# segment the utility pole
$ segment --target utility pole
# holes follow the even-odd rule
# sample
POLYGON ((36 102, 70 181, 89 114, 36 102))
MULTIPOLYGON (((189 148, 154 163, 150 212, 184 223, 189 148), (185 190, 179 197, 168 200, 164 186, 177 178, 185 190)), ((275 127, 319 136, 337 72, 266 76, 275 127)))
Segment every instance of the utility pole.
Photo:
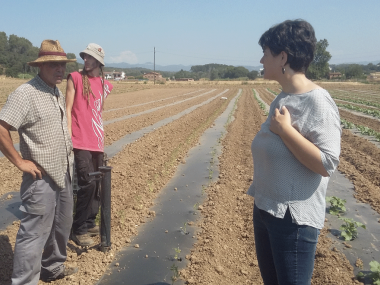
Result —
POLYGON ((155 46, 154 48, 154 86, 155 84, 155 46))

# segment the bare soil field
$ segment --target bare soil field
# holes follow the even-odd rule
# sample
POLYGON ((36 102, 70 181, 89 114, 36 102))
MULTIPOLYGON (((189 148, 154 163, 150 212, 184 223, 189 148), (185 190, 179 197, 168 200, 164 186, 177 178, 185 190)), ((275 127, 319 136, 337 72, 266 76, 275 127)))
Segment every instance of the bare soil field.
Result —
MULTIPOLYGON (((133 143, 128 145, 109 162, 112 167, 112 234, 113 246, 111 252, 101 253, 96 246, 85 250, 70 242, 67 265, 79 267, 79 273, 66 279, 54 282, 51 284, 94 284, 100 278, 119 250, 127 246, 131 246, 131 238, 139 233, 139 225, 155 218, 155 213, 149 210, 162 187, 169 181, 178 165, 186 162, 186 155, 189 149, 197 144, 200 136, 224 110, 239 88, 243 89, 234 115, 235 119, 228 127, 228 131, 222 142, 223 153, 220 158, 220 171, 219 180, 206 189, 207 197, 201 208, 202 219, 198 225, 199 229, 191 255, 187 256, 188 266, 181 271, 181 278, 189 284, 262 284, 255 253, 252 219, 253 199, 245 194, 252 180, 253 166, 250 147, 253 138, 266 118, 253 96, 252 88, 255 88, 266 103, 270 103, 274 98, 264 87, 279 93, 278 84, 261 82, 257 84, 207 83, 203 84, 170 84, 160 85, 125 83, 115 84, 115 89, 106 102, 104 116, 107 120, 133 114, 193 97, 216 88, 217 90, 209 94, 146 114, 107 125, 105 131, 107 145, 131 132, 178 113, 192 105, 198 104, 226 89, 231 90, 224 94, 227 100, 216 99, 198 108, 192 112, 144 136, 133 143), (178 96, 191 92, 195 92, 184 96, 178 96), (137 107, 130 106, 147 103, 137 107)), ((356 199, 369 204, 380 214, 380 150, 368 141, 353 135, 348 131, 344 131, 342 139, 342 151, 339 169, 355 184, 356 199)), ((342 253, 331 248, 331 243, 325 228, 321 233, 316 254, 316 261, 312 284, 358 284, 353 275, 353 268, 342 253)), ((0 284, 9 284, 12 270, 13 249, 19 222, 16 221, 4 231, 0 232, 0 284)), ((21 180, 21 173, 4 158, 0 158, 0 168, 4 178, 0 188, 0 196, 11 191, 18 191, 21 180)), ((5 101, 8 94, 22 82, 18 80, 8 82, 0 80, 0 104, 5 101)), ((349 90, 351 86, 326 84, 326 88, 349 90)), ((364 85, 363 91, 378 92, 380 88, 364 85)), ((362 86, 354 84, 354 88, 358 89, 362 86)), ((369 123, 360 121, 364 126, 369 123)))

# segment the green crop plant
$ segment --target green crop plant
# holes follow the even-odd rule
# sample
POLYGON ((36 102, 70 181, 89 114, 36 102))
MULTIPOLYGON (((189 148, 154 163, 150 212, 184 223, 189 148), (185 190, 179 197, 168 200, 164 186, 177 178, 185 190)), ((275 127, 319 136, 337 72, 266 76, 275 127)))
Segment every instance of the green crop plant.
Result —
POLYGON ((345 199, 341 199, 335 196, 331 196, 333 197, 326 197, 326 201, 330 203, 331 206, 330 207, 329 212, 330 214, 339 216, 341 212, 342 213, 347 211, 346 210, 345 205, 346 201, 345 199))
POLYGON ((172 278, 171 276, 172 285, 173 285, 175 281, 179 278, 179 274, 178 267, 176 264, 173 264, 170 269, 172 272, 172 278))
POLYGON ((213 172, 213 171, 212 167, 210 167, 208 168, 209 172, 209 180, 212 180, 213 172))
POLYGON ((342 107, 347 109, 356 111, 373 116, 374 117, 380 118, 380 111, 378 110, 371 109, 367 109, 356 106, 354 106, 350 104, 337 104, 338 107, 342 107))
POLYGON ((266 89, 274 95, 277 96, 278 94, 274 91, 272 91, 272 90, 268 88, 266 89))
POLYGON ((338 100, 350 102, 365 105, 380 108, 380 104, 375 102, 365 101, 366 100, 348 98, 344 97, 336 96, 331 96, 335 99, 339 99, 338 100))
POLYGON ((361 133, 362 134, 372 136, 374 136, 377 141, 380 141, 380 133, 377 132, 370 128, 364 126, 358 125, 357 124, 357 128, 361 133))
POLYGON ((182 231, 186 236, 188 233, 186 229, 187 227, 187 222, 185 222, 181 228, 182 231))
POLYGON ((204 195, 206 191, 207 187, 204 185, 202 185, 202 195, 204 195))
POLYGON ((253 88, 254 97, 257 101, 259 105, 260 108, 264 111, 266 116, 268 115, 268 112, 266 111, 266 107, 264 103, 259 99, 258 98, 256 94, 256 92, 253 88))
POLYGON ((174 248, 175 253, 174 258, 174 262, 170 269, 172 272, 171 280, 173 285, 175 281, 179 279, 179 274, 178 267, 176 263, 177 261, 181 261, 180 260, 179 254, 181 253, 181 249, 178 247, 179 248, 174 248))
POLYGON ((375 131, 372 129, 365 126, 359 125, 355 125, 352 123, 344 119, 341 119, 341 123, 345 129, 352 129, 357 128, 360 132, 360 133, 364 135, 372 136, 376 139, 375 140, 380 142, 380 133, 375 131))
POLYGON ((179 254, 181 253, 181 249, 178 247, 179 248, 174 248, 175 252, 174 260, 175 258, 175 260, 179 260, 179 254))
POLYGON ((358 280, 359 279, 362 279, 366 277, 367 276, 371 278, 373 282, 372 284, 379 285, 380 285, 380 263, 376 261, 372 261, 369 263, 370 267, 370 273, 364 274, 363 272, 359 272, 357 275, 358 280))
POLYGON ((366 230, 366 226, 363 224, 352 219, 340 217, 339 219, 343 221, 344 221, 344 223, 340 228, 341 232, 341 236, 347 241, 348 241, 352 240, 356 238, 358 234, 357 228, 360 227, 361 227, 366 230))
POLYGON ((346 121, 348 120, 342 119, 341 118, 341 123, 343 126, 343 128, 348 129, 354 129, 356 127, 353 123, 346 121))
POLYGON ((372 261, 369 263, 371 270, 371 276, 373 283, 373 284, 380 285, 380 263, 376 261, 372 261))

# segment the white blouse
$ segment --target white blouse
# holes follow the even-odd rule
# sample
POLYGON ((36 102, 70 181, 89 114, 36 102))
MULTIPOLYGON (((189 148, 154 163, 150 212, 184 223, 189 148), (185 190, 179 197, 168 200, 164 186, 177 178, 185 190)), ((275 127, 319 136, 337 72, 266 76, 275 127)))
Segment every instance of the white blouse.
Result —
POLYGON ((316 89, 302 94, 288 94, 282 91, 271 104, 267 120, 262 124, 261 129, 254 138, 251 147, 254 165, 254 174, 253 181, 247 193, 254 197, 256 206, 278 218, 283 218, 288 206, 294 222, 300 225, 308 225, 320 229, 324 227, 325 209, 326 205, 325 198, 329 177, 324 177, 310 170, 298 161, 286 146, 280 137, 269 130, 271 118, 276 107, 280 110, 284 106, 290 111, 292 126, 306 138, 319 148, 323 165, 330 176, 335 170, 339 162, 341 133, 340 120, 338 109, 335 103, 327 91, 323 89, 316 89))

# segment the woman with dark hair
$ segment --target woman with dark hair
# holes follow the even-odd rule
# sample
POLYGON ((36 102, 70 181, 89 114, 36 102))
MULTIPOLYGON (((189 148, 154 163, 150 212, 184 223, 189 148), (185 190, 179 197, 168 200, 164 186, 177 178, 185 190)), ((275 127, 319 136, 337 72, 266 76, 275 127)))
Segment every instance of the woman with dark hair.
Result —
POLYGON ((316 41, 314 29, 308 22, 301 20, 284 22, 272 27, 262 35, 259 41, 264 53, 260 62, 264 65, 264 78, 277 81, 282 87, 282 91, 271 104, 268 117, 255 137, 251 146, 254 165, 254 179, 247 193, 254 197, 253 218, 256 250, 260 271, 265 284, 310 284, 314 265, 315 252, 320 229, 324 226, 326 190, 330 175, 335 171, 339 161, 341 129, 338 109, 328 92, 305 77, 305 73, 314 56, 316 41))

